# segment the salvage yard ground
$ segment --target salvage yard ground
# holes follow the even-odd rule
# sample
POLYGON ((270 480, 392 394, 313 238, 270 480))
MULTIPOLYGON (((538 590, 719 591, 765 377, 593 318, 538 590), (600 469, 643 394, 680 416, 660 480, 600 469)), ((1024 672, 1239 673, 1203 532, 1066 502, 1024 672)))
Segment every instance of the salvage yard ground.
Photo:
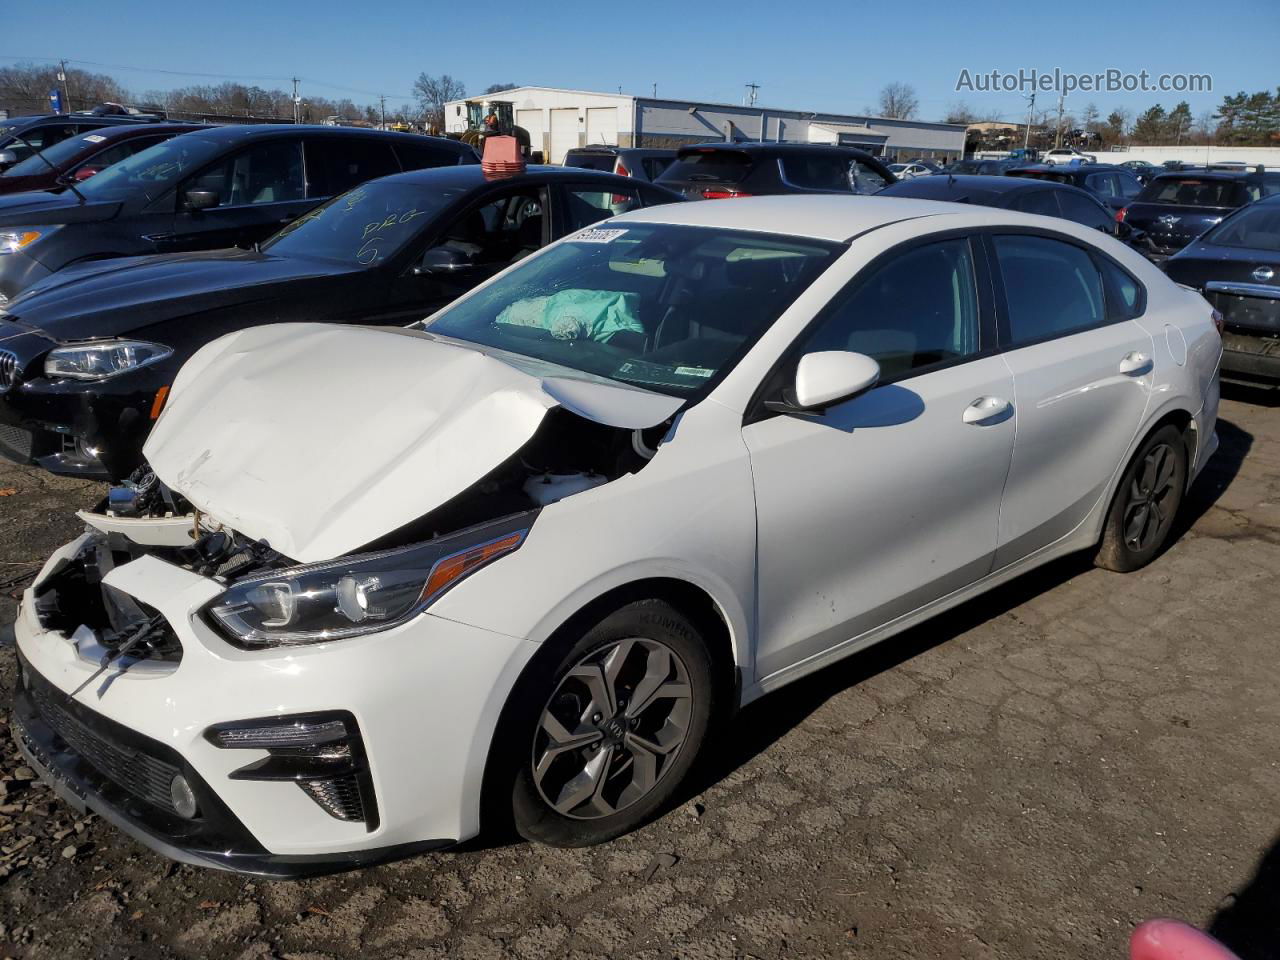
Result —
MULTIPOLYGON (((0 741, 0 957, 270 957, 661 958, 812 957, 909 958, 1122 958, 1131 927, 1149 916, 1175 916, 1210 929, 1248 960, 1280 955, 1280 403, 1261 393, 1227 391, 1219 425, 1222 447, 1191 495, 1185 531, 1165 556, 1137 574, 1121 577, 1074 559, 1043 570, 750 707, 678 809, 635 834, 599 848, 567 851, 522 844, 488 845, 305 882, 255 881, 168 863, 91 818, 81 820, 31 779, 6 734, 0 741)), ((78 532, 72 511, 99 498, 101 487, 0 464, 0 623, 12 622, 17 593, 49 551, 78 532)), ((5 730, 15 674, 12 646, 0 646, 0 698, 5 730)))

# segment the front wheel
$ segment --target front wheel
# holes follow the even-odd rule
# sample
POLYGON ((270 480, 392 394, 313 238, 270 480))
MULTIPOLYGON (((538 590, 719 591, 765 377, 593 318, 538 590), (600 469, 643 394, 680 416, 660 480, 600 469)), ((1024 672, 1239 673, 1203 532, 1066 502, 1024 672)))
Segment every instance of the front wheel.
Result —
POLYGON ((693 764, 706 738, 716 703, 710 654, 699 631, 685 616, 662 601, 634 602, 605 617, 557 656, 551 652, 523 678, 513 706, 500 730, 516 830, 525 838, 563 847, 585 846, 615 838, 642 824, 670 799, 693 764))
POLYGON ((1119 572, 1129 572, 1140 568, 1150 562, 1166 544, 1185 492, 1187 471, 1187 453, 1181 432, 1173 425, 1166 425, 1150 435, 1141 446, 1123 476, 1115 494, 1095 561, 1096 566, 1119 572))

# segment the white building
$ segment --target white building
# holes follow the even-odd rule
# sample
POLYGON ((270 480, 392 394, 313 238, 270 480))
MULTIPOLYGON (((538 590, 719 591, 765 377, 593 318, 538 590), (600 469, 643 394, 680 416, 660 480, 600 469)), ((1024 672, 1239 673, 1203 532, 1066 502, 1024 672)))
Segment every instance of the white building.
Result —
MULTIPOLYGON (((883 157, 957 159, 964 155, 965 125, 726 104, 720 104, 530 86, 499 92, 483 99, 512 101, 516 123, 529 131, 534 151, 541 149, 550 163, 560 164, 569 149, 590 144, 655 147, 675 147, 713 140, 810 142, 853 145, 883 157)), ((468 121, 465 99, 445 104, 446 132, 464 132, 468 121)))

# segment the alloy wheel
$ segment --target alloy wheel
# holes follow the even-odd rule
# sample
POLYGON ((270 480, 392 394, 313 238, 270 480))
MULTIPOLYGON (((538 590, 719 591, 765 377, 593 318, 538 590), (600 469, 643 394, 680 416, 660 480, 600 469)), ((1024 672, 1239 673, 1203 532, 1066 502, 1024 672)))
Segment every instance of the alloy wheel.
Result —
POLYGON ((1136 552, 1141 552, 1157 542, 1172 518, 1169 503, 1174 491, 1176 456, 1170 445, 1161 443, 1152 447, 1133 476, 1123 516, 1123 535, 1126 546, 1136 552))
POLYGON ((544 801, 564 817, 587 820, 610 816, 646 796, 666 773, 687 738, 693 708, 692 689, 685 664, 674 650, 657 640, 629 637, 587 654, 564 675, 542 712, 534 738, 532 756, 533 781, 544 801))

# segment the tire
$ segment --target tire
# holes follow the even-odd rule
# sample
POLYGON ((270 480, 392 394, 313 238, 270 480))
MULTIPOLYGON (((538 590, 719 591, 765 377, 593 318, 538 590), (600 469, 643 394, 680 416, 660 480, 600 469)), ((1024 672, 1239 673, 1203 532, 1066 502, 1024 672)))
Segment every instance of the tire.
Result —
POLYGON ((663 601, 647 600, 629 604, 606 616, 579 636, 564 638, 537 658, 520 680, 500 723, 490 764, 496 775, 485 788, 510 798, 512 825, 523 838, 559 847, 580 847, 604 842, 631 831, 659 812, 674 794, 699 755, 718 706, 710 651, 691 620, 663 601))
POLYGON ((1143 567, 1158 555, 1166 544, 1185 494, 1187 473, 1187 452, 1182 434, 1174 425, 1164 425, 1146 438, 1125 471, 1115 493, 1095 560, 1095 566, 1118 572, 1131 572, 1143 567))

